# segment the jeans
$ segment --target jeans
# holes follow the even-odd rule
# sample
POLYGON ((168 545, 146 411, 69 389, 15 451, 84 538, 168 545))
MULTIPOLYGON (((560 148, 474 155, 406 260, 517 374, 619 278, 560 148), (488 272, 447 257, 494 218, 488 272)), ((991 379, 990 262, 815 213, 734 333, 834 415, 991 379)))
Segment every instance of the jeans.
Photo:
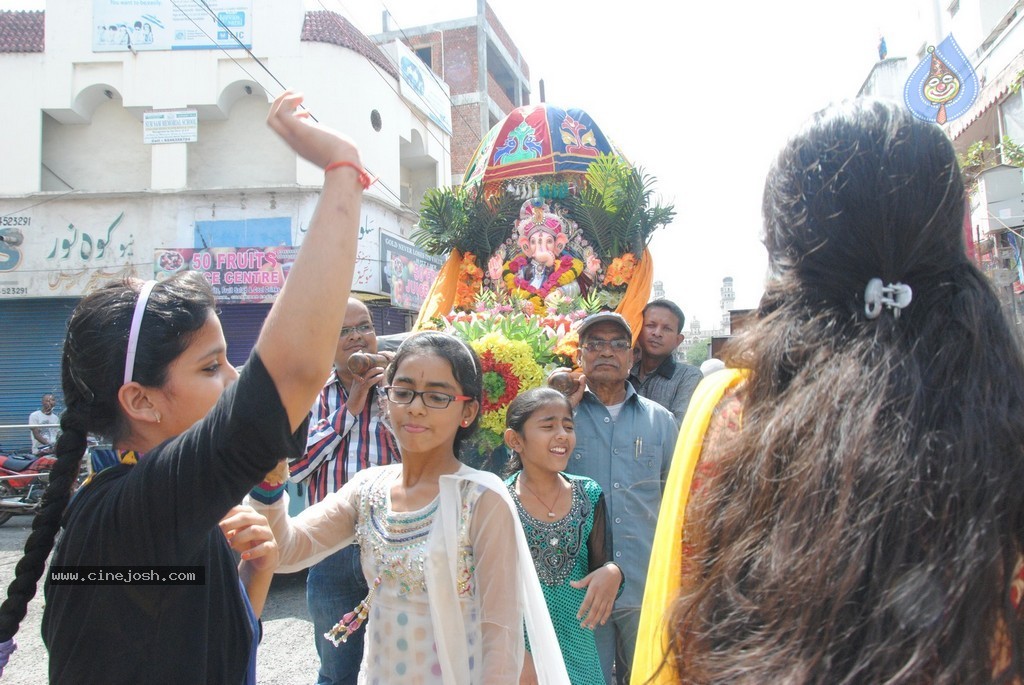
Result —
POLYGON ((307 575, 307 604, 314 626, 315 645, 320 661, 317 685, 355 685, 363 654, 364 636, 366 632, 365 624, 344 642, 336 647, 323 636, 339 621, 343 614, 353 610, 367 595, 368 587, 361 569, 359 547, 353 544, 331 555, 310 568, 307 575))
POLYGON ((637 639, 640 610, 636 609, 613 609, 608 624, 598 627, 595 631, 595 639, 601 661, 602 669, 609 685, 625 685, 629 683, 630 668, 637 639), (614 662, 614 678, 611 676, 614 662))

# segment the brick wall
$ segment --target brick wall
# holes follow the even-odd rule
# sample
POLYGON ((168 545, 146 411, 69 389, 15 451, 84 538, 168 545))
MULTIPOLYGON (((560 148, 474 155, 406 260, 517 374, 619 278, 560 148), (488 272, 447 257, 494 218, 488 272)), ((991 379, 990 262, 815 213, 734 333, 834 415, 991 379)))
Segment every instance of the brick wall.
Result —
POLYGON ((415 52, 423 48, 431 48, 431 68, 434 73, 443 77, 442 68, 442 58, 440 46, 442 33, 438 31, 421 34, 414 36, 409 40, 402 41, 415 52))
POLYGON ((495 34, 508 52, 512 56, 513 60, 519 59, 521 68, 525 76, 527 82, 529 82, 530 75, 528 66, 515 44, 512 40, 492 9, 489 4, 486 4, 486 18, 495 34))
POLYGON ((452 95, 476 92, 477 88, 478 62, 477 57, 477 35, 474 26, 446 31, 444 35, 444 69, 445 79, 450 86, 452 95))
POLYGON ((488 92, 490 96, 501 110, 506 113, 510 112, 514 107, 513 103, 502 88, 490 73, 488 73, 488 92))
POLYGON ((453 174, 463 174, 480 142, 482 135, 479 129, 479 106, 475 104, 458 105, 453 108, 453 134, 451 144, 451 166, 453 174))

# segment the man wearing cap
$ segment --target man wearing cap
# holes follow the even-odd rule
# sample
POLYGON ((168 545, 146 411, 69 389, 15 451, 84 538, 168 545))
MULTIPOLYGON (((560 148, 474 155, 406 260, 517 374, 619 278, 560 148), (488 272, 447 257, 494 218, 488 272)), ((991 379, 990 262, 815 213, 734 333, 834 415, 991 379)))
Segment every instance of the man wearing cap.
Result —
POLYGON ((668 299, 657 299, 647 304, 643 311, 643 325, 637 340, 641 351, 641 358, 631 369, 630 380, 641 396, 652 400, 671 411, 675 418, 676 425, 680 426, 693 393, 703 376, 699 368, 673 360, 673 353, 686 337, 681 333, 686 318, 678 305, 668 299))
POLYGON ((612 558, 621 568, 625 577, 624 586, 608 624, 597 629, 595 637, 606 676, 611 675, 612 654, 615 660, 615 682, 626 683, 633 654, 648 564, 663 491, 676 441, 677 427, 672 415, 667 409, 639 395, 628 380, 632 359, 632 334, 628 322, 619 314, 604 312, 588 316, 579 327, 580 345, 576 360, 583 370, 585 382, 570 399, 576 407, 574 414, 577 444, 566 471, 594 479, 604 491, 612 539, 612 558))

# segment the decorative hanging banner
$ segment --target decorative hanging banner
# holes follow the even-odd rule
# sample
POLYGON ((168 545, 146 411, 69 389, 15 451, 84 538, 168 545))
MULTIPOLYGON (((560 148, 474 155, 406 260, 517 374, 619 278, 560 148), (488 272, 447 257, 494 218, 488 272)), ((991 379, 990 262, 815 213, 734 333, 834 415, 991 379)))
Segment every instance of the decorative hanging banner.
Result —
POLYGON ((928 49, 928 53, 908 78, 904 90, 904 99, 908 108, 917 118, 942 125, 965 114, 974 102, 979 92, 979 83, 973 67, 951 34, 936 47, 928 49))

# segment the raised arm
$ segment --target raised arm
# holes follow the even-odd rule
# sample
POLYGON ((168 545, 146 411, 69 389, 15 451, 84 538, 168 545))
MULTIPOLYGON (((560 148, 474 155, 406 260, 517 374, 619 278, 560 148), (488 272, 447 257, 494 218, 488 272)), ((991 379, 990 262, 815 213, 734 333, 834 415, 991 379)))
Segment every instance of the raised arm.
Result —
POLYGON ((350 139, 310 121, 306 112, 298 109, 303 96, 286 91, 274 101, 267 123, 300 156, 322 169, 340 162, 355 166, 343 165, 326 173, 322 193, 297 258, 265 322, 256 347, 276 387, 294 430, 305 418, 330 370, 349 295, 357 246, 357 234, 363 188, 360 179, 361 162, 357 148, 350 139))

